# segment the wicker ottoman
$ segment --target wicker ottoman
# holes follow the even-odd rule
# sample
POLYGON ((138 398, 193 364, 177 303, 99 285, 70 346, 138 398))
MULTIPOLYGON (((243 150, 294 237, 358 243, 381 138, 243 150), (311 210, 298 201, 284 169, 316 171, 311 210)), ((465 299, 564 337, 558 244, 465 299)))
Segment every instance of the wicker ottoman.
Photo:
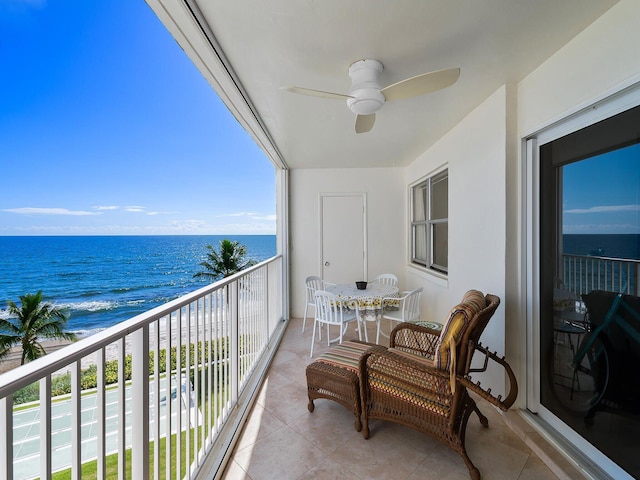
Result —
POLYGON ((333 347, 323 354, 314 362, 307 366, 306 371, 308 396, 309 400, 308 409, 312 413, 314 409, 314 399, 323 398, 335 401, 353 412, 356 419, 354 425, 356 431, 362 431, 359 371, 359 361, 362 355, 370 349, 377 350, 386 350, 387 347, 353 340, 355 341, 346 341, 339 345, 333 347))

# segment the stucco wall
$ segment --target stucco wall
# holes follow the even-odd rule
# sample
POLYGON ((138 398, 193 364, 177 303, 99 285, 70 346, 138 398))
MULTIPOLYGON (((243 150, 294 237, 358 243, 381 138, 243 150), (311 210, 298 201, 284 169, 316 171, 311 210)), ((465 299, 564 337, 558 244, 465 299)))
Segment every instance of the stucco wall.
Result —
POLYGON ((404 287, 404 273, 402 269, 405 262, 405 212, 406 196, 403 169, 397 168, 375 168, 371 169, 297 169, 290 172, 290 215, 291 289, 291 317, 303 317, 305 303, 304 280, 308 275, 320 275, 319 252, 320 225, 319 210, 320 193, 357 193, 366 192, 367 197, 368 255, 368 275, 370 280, 380 273, 394 273, 399 277, 400 285, 404 287))
MULTIPOLYGON (((498 295, 504 302, 505 282, 505 196, 506 136, 506 88, 502 87, 492 95, 407 168, 405 181, 408 185, 447 163, 449 171, 449 273, 445 282, 410 266, 405 269, 409 288, 420 286, 424 288, 421 307, 421 314, 423 318, 442 322, 452 306, 459 302, 463 294, 471 288, 498 295)), ((483 334, 483 343, 504 354, 504 305, 501 305, 483 334)), ((495 370, 490 377, 490 385, 500 388, 503 384, 503 377, 495 370)))
POLYGON ((640 80, 640 51, 637 46, 640 39, 640 2, 636 0, 623 0, 611 9, 541 65, 518 84, 518 124, 521 135, 527 135, 585 107, 600 99, 607 97, 640 80))

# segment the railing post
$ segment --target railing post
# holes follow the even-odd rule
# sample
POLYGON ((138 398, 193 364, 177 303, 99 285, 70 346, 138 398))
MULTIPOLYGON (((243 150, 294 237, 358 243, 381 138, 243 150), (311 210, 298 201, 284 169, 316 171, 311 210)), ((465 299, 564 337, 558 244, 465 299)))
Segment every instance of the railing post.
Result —
POLYGON ((106 438, 106 389, 105 370, 106 368, 105 349, 101 348, 97 353, 97 409, 96 413, 97 419, 97 479, 106 478, 106 453, 107 449, 106 438))
POLYGON ((51 457, 51 376, 47 375, 41 379, 39 384, 40 400, 40 463, 41 479, 51 479, 51 468, 52 464, 51 457))
POLYGON ((81 478, 81 471, 82 461, 81 457, 82 437, 82 427, 81 388, 81 384, 80 379, 81 367, 79 359, 71 365, 71 432, 72 436, 71 447, 71 476, 73 480, 77 480, 81 478))
POLYGON ((0 480, 9 480, 13 479, 13 396, 9 395, 0 400, 0 480))
POLYGON ((231 399, 232 405, 236 403, 238 398, 239 384, 239 374, 240 376, 239 365, 240 350, 239 341, 239 327, 238 304, 238 287, 237 280, 228 285, 229 298, 228 298, 230 313, 230 324, 231 328, 230 337, 230 359, 231 363, 230 374, 231 399))
POLYGON ((126 479, 126 411, 125 407, 126 397, 125 363, 126 353, 126 349, 125 336, 118 340, 118 405, 118 419, 119 417, 117 439, 118 437, 118 479, 126 479))
POLYGON ((132 401, 132 479, 149 479, 149 473, 149 399, 149 326, 145 325, 132 333, 133 346, 132 351, 132 380, 133 396, 132 401))

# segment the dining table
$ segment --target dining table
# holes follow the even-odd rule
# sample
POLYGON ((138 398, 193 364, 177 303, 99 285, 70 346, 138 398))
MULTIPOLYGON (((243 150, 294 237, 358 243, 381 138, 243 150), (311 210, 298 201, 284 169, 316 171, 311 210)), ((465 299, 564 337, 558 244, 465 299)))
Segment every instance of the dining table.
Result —
POLYGON ((355 282, 354 283, 338 284, 327 286, 326 290, 338 297, 341 306, 346 307, 352 310, 356 310, 356 304, 359 317, 358 322, 369 321, 379 321, 383 312, 383 308, 394 304, 393 300, 386 300, 383 306, 383 299, 388 298, 399 297, 399 291, 398 287, 371 282, 367 284, 365 289, 358 289, 355 282))

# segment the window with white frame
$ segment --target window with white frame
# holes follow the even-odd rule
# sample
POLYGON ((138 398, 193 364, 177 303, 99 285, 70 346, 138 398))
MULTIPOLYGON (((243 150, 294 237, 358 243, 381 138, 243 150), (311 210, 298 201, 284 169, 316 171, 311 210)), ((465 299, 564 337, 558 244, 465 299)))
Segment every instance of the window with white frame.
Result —
POLYGON ((411 187, 411 262, 431 270, 446 274, 448 270, 448 170, 443 170, 411 187))

